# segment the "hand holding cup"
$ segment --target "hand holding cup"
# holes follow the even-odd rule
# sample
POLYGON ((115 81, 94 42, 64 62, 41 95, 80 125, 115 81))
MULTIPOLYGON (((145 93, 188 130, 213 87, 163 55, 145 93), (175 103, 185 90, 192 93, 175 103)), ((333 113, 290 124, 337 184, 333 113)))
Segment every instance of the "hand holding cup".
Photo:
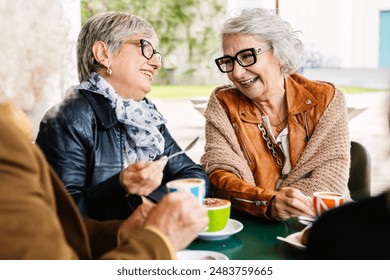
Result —
POLYGON ((177 191, 190 193, 196 197, 199 204, 203 204, 203 201, 205 197, 205 182, 203 179, 197 178, 182 178, 184 179, 179 179, 171 181, 167 183, 167 187, 168 193, 177 192, 177 191))
POLYGON ((207 214, 207 210, 205 206, 198 203, 197 199, 192 195, 185 192, 175 192, 167 195, 152 209, 148 215, 144 224, 146 226, 152 226, 160 230, 170 241, 175 249, 179 250, 183 249, 187 246, 197 237, 199 232, 208 224, 209 220, 207 214))

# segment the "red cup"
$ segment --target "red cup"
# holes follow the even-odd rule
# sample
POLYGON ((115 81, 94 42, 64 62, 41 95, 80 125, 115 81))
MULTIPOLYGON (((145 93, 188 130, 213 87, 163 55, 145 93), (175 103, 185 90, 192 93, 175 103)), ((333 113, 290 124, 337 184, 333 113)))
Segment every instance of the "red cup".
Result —
POLYGON ((332 192, 316 192, 314 193, 313 194, 313 203, 316 214, 319 216, 328 210, 339 206, 343 204, 345 199, 343 194, 332 192))

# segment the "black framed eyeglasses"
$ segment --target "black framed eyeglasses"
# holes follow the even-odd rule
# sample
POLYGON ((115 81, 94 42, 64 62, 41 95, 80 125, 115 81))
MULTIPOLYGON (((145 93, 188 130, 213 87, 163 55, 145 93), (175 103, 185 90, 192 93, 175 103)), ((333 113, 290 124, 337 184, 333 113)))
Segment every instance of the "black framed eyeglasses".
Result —
POLYGON ((153 55, 156 55, 160 62, 162 62, 162 56, 160 52, 156 51, 153 46, 150 42, 144 39, 139 39, 141 40, 127 40, 123 43, 136 44, 134 43, 139 43, 141 48, 142 54, 147 60, 148 60, 152 59, 153 55))
POLYGON ((257 61, 257 56, 260 54, 272 49, 272 45, 266 45, 256 49, 252 48, 244 49, 236 53, 234 57, 228 55, 215 59, 216 64, 219 70, 223 73, 228 73, 234 70, 234 61, 238 61, 236 62, 243 67, 248 67, 256 63, 257 61))

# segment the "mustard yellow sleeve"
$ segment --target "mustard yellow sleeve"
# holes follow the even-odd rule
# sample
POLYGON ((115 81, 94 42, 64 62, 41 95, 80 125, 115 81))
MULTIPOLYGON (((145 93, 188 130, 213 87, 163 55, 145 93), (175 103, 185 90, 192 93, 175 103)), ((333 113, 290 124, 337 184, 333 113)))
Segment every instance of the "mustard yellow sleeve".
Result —
POLYGON ((157 229, 153 227, 146 227, 144 228, 139 228, 135 229, 129 233, 127 240, 122 240, 122 243, 112 250, 103 255, 102 259, 118 259, 125 260, 123 259, 136 260, 169 260, 176 259, 176 253, 172 245, 163 233, 157 229))
POLYGON ((0 200, 0 259, 75 259, 79 257, 69 244, 56 213, 56 202, 51 183, 48 166, 43 164, 44 159, 37 153, 29 139, 17 128, 6 119, 0 118, 0 125, 0 200))

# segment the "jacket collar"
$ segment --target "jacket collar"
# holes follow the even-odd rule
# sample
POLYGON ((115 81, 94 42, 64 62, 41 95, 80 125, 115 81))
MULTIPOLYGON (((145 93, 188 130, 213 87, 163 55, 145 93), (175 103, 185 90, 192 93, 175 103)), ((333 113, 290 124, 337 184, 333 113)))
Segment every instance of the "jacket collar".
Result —
MULTIPOLYGON (((286 77, 284 85, 285 89, 287 106, 289 115, 296 115, 304 112, 319 104, 319 102, 314 94, 321 91, 329 90, 334 91, 334 88, 329 86, 327 83, 312 81, 298 74, 293 74, 293 75, 286 77)), ((242 98, 238 98, 238 109, 240 117, 243 120, 250 123, 260 123, 262 118, 260 113, 256 106, 247 98, 238 92, 238 90, 234 88, 230 88, 229 91, 237 91, 237 94, 242 98), (250 103, 251 108, 247 108, 250 103)))
POLYGON ((80 94, 84 96, 88 101, 94 111, 96 116, 101 123, 102 126, 106 129, 112 128, 114 126, 119 122, 116 117, 115 112, 109 103, 108 99, 101 95, 88 90, 82 89, 80 89, 80 94))
MULTIPOLYGON (((81 95, 82 95, 86 98, 93 109, 97 118, 105 129, 111 128, 118 124, 119 122, 116 116, 115 111, 111 106, 108 99, 103 96, 92 91, 87 90, 83 89, 79 89, 81 95)), ((149 99, 145 98, 146 103, 151 104, 155 107, 155 106, 149 99)))
POLYGON ((294 74, 285 78, 285 87, 286 99, 288 111, 290 115, 296 115, 308 110, 315 106, 317 106, 319 102, 318 101, 313 93, 319 92, 317 91, 322 89, 322 83, 318 83, 311 81, 304 77, 298 74, 294 74))
POLYGON ((251 100, 238 91, 238 89, 234 89, 238 92, 238 96, 242 97, 238 99, 237 103, 239 115, 241 119, 249 123, 262 123, 262 116, 259 109, 257 107, 251 100))

